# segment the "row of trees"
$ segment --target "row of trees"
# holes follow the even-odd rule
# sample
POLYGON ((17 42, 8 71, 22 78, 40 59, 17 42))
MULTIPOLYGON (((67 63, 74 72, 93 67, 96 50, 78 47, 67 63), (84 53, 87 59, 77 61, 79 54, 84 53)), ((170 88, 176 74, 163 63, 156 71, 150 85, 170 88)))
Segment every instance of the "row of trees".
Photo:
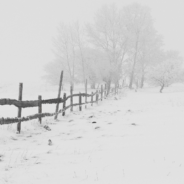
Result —
POLYGON ((153 20, 149 8, 138 4, 133 4, 120 8, 113 4, 111 5, 106 5, 100 8, 95 15, 93 23, 89 23, 82 26, 77 22, 70 25, 64 24, 60 24, 58 28, 58 35, 54 40, 54 51, 56 58, 53 62, 48 64, 45 69, 48 74, 47 77, 53 85, 58 83, 58 76, 61 70, 65 70, 65 80, 68 80, 73 87, 76 82, 85 82, 86 78, 90 82, 92 87, 94 88, 95 84, 105 82, 110 86, 113 83, 123 82, 131 88, 134 86, 143 88, 145 80, 154 84, 159 85, 163 88, 165 85, 169 85, 172 81, 176 81, 182 64, 182 59, 176 51, 165 51, 162 49, 163 45, 162 37, 156 31, 153 24, 153 20))

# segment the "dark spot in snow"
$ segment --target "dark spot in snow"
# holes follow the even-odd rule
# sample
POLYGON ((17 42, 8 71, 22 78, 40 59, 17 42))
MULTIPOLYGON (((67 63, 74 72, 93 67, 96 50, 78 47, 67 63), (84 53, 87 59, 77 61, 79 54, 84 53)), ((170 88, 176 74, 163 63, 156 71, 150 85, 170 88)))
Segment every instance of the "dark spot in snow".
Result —
POLYGON ((95 127, 95 129, 99 129, 101 127, 95 127))
POLYGON ((95 121, 92 122, 93 124, 97 122, 95 121))
POLYGON ((51 128, 49 126, 45 125, 44 128, 49 131, 51 131, 51 128))
POLYGON ((80 139, 83 137, 79 136, 75 138, 80 139))
POLYGON ((89 118, 93 118, 95 116, 89 116, 89 118))
POLYGON ((69 122, 72 122, 74 120, 69 120, 69 122))
POLYGON ((41 164, 41 162, 37 162, 34 164, 41 164))
POLYGON ((138 125, 134 123, 130 124, 135 126, 138 125))
POLYGON ((13 140, 18 140, 16 138, 12 137, 10 138, 13 140))
POLYGON ((48 145, 50 146, 54 144, 52 142, 51 139, 48 140, 48 145))

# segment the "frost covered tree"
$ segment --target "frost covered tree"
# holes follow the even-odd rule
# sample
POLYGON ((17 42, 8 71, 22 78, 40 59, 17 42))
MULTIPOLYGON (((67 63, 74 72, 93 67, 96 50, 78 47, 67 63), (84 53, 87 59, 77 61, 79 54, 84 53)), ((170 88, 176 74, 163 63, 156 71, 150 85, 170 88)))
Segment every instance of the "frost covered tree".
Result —
POLYGON ((160 86, 160 92, 161 94, 164 88, 164 87, 168 87, 170 85, 174 83, 179 82, 182 76, 181 77, 182 69, 181 71, 182 65, 182 61, 180 57, 173 52, 168 52, 164 61, 157 65, 158 66, 152 67, 150 68, 149 77, 149 79, 150 83, 156 86, 160 86))
POLYGON ((148 7, 135 3, 129 5, 118 8, 115 4, 105 5, 99 9, 94 17, 94 20, 86 25, 85 30, 79 23, 65 24, 61 24, 58 28, 58 34, 55 38, 54 42, 55 46, 54 50, 55 56, 55 60, 44 68, 47 73, 47 78, 57 84, 60 71, 64 70, 65 76, 64 74, 65 81, 69 82, 72 86, 76 82, 84 83, 87 79, 94 89, 95 84, 105 82, 109 90, 111 84, 123 81, 131 88, 135 84, 140 87, 144 87, 144 81, 148 79, 154 83, 161 86, 169 85, 171 81, 175 81, 174 69, 180 59, 176 52, 168 52, 165 55, 162 49, 162 38, 155 30, 150 10, 148 7), (174 61, 173 70, 171 70, 169 66, 174 61), (164 75, 164 83, 163 80, 159 78, 164 75), (158 77, 157 82, 153 79, 158 77), (167 69, 167 73, 163 71, 167 69), (57 82, 53 81, 57 79, 57 82))
MULTIPOLYGON (((153 23, 151 15, 150 10, 149 8, 136 3, 123 7, 122 11, 123 17, 123 22, 129 34, 129 49, 128 53, 129 57, 129 60, 131 64, 130 79, 129 87, 131 90, 135 77, 135 73, 137 66, 138 61, 140 57, 140 53, 143 49, 143 45, 145 45, 149 43, 151 39, 155 37, 155 31, 154 33, 153 23)), ((142 66, 142 70, 144 69, 143 65, 145 64, 143 57, 142 59, 143 64, 142 66)))
MULTIPOLYGON (((58 27, 58 34, 54 39, 54 48, 53 50, 55 55, 55 59, 52 63, 55 67, 59 66, 59 71, 60 70, 64 70, 65 74, 65 80, 71 84, 73 87, 75 82, 85 82, 86 78, 86 68, 84 52, 86 39, 84 37, 84 31, 78 22, 76 22, 71 24, 67 24, 61 23, 58 27)), ((48 73, 47 78, 54 79, 53 75, 57 74, 52 72, 56 71, 55 72, 58 70, 58 68, 54 70, 50 63, 45 67, 45 71, 48 73)))
POLYGON ((87 26, 87 30, 90 42, 92 43, 93 47, 95 47, 101 50, 104 54, 107 59, 104 68, 109 71, 107 73, 108 75, 103 79, 107 81, 108 86, 108 90, 111 83, 112 82, 116 82, 119 80, 121 72, 122 64, 122 62, 124 59, 125 54, 127 50, 127 33, 123 26, 123 23, 121 17, 120 12, 117 7, 113 4, 108 6, 107 5, 102 7, 97 13, 94 19, 94 23, 92 24, 88 24, 87 26))
POLYGON ((150 66, 154 66, 159 63, 162 59, 163 57, 162 44, 162 38, 159 34, 158 36, 155 31, 154 31, 144 37, 140 46, 140 49, 138 54, 137 63, 135 71, 135 75, 134 79, 138 81, 139 85, 138 87, 143 88, 146 77, 148 73, 148 69, 150 66))
MULTIPOLYGON (((57 66, 61 66, 60 70, 64 70, 65 72, 65 79, 69 81, 72 86, 74 85, 75 75, 75 68, 76 56, 77 48, 75 40, 75 31, 73 27, 69 25, 65 24, 60 24, 58 28, 58 34, 57 36, 54 40, 54 45, 55 63, 57 63, 57 66)), ((50 72, 49 73, 52 77, 53 73, 50 72)), ((49 69, 48 67, 47 70, 49 69)), ((55 66, 56 68, 56 65, 55 66)))

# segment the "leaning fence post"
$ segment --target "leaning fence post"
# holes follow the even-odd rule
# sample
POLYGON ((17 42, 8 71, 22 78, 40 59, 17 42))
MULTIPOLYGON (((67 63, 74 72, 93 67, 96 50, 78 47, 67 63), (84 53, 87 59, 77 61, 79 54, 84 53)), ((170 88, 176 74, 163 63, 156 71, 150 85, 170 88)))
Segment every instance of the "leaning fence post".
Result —
POLYGON ((82 111, 82 105, 81 107, 82 101, 82 96, 80 92, 79 94, 79 111, 82 111))
POLYGON ((91 106, 93 106, 93 91, 91 94, 91 106))
MULTIPOLYGON (((60 98, 61 90, 63 78, 63 72, 62 70, 60 77, 59 88, 58 93, 58 97, 56 98, 60 98)), ((56 112, 54 119, 56 120, 58 115, 59 105, 59 101, 56 105, 56 109, 55 114, 56 112)))
MULTIPOLYGON (((42 96, 40 94, 38 97, 38 113, 41 115, 42 111, 42 104, 41 99, 42 101, 42 96)), ((40 115, 39 118, 38 118, 41 125, 42 121, 42 118, 40 115)))
POLYGON ((73 87, 71 85, 70 90, 70 95, 71 95, 70 99, 70 103, 71 107, 70 110, 72 113, 73 109, 73 87))
POLYGON ((85 94, 86 92, 85 101, 85 108, 87 108, 87 80, 86 78, 85 85, 85 94))
MULTIPOLYGON (((23 83, 19 83, 19 93, 18 100, 21 101, 22 101, 22 95, 23 87, 23 83)), ((21 129, 21 121, 19 121, 17 125, 17 133, 20 133, 21 129)), ((20 106, 18 109, 18 118, 22 118, 21 117, 22 108, 20 106)))
POLYGON ((96 92, 96 104, 98 104, 98 89, 96 92))
POLYGON ((64 93, 63 98, 63 111, 62 116, 65 116, 65 112, 66 102, 66 93, 64 93))

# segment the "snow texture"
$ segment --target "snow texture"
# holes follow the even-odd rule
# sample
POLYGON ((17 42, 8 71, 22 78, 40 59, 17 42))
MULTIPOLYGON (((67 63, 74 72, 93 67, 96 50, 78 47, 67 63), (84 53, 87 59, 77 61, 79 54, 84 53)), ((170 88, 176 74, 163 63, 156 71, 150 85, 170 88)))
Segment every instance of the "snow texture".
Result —
POLYGON ((80 112, 76 108, 73 113, 67 113, 65 117, 59 116, 56 122, 51 118, 43 119, 43 124, 39 125, 38 120, 22 123, 22 134, 15 134, 15 125, 0 126, 0 183, 21 184, 56 184, 60 183, 69 184, 150 184, 184 184, 184 97, 184 86, 176 85, 165 89, 163 94, 158 93, 158 88, 148 88, 140 90, 137 92, 127 90, 124 94, 109 98, 92 107, 88 105, 88 108, 80 112), (44 126, 49 127, 50 130, 45 129, 44 126))

